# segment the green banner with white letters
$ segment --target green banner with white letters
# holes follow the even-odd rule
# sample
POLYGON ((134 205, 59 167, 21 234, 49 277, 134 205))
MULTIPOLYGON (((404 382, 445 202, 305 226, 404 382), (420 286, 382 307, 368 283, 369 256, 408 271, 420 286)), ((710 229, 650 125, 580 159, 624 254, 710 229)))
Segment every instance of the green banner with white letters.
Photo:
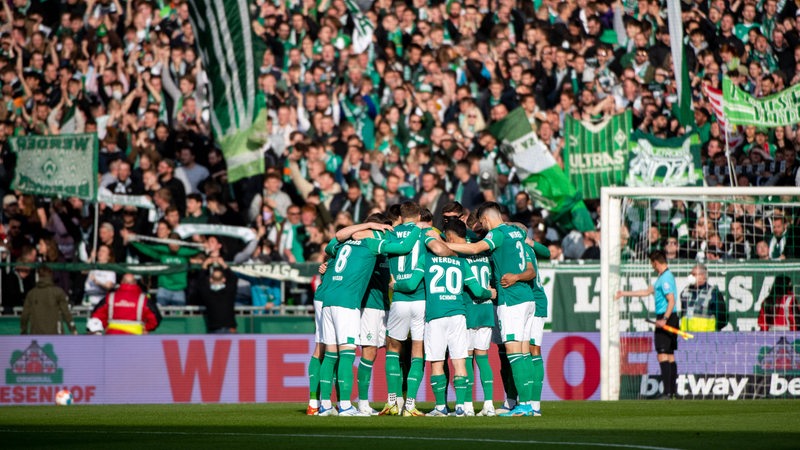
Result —
POLYGON ((9 143, 17 159, 12 189, 31 194, 56 197, 76 197, 87 200, 95 200, 97 194, 98 168, 98 142, 96 134, 67 134, 52 136, 22 136, 10 138, 9 143))

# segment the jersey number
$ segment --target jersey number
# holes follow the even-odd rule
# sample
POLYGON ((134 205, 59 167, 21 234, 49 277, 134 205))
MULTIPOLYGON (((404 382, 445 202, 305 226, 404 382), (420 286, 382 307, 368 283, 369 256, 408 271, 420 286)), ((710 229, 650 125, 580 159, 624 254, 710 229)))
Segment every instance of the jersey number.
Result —
POLYGON ((348 258, 352 250, 351 246, 346 245, 341 248, 338 254, 334 268, 336 273, 341 273, 346 267, 348 262, 348 258))
POLYGON ((411 257, 411 267, 406 270, 405 264, 407 255, 406 254, 399 256, 398 261, 398 267, 400 271, 412 271, 416 268, 419 254, 420 250, 420 243, 418 240, 413 247, 410 253, 411 257))
POLYGON ((471 266, 471 269, 474 276, 479 282, 483 288, 488 290, 490 286, 490 268, 487 266, 481 266, 480 269, 476 266, 471 266))
POLYGON ((434 264, 430 269, 429 273, 435 273, 430 283, 430 293, 435 294, 440 294, 446 291, 455 296, 461 292, 463 277, 461 270, 456 267, 448 267, 446 270, 442 267, 434 264), (444 278, 444 285, 441 283, 444 278))
POLYGON ((525 252, 522 241, 517 241, 516 243, 516 247, 519 252, 521 260, 519 267, 521 272, 524 272, 526 264, 525 263, 525 252))

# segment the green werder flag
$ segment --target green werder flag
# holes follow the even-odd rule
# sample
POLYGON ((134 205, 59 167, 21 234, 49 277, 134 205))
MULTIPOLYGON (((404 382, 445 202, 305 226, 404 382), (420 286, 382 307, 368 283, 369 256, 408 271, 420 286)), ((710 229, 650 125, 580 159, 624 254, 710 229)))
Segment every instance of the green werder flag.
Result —
POLYGON ((553 222, 564 229, 576 229, 580 231, 591 231, 595 229, 589 213, 581 197, 557 163, 547 147, 541 142, 533 131, 523 109, 517 108, 501 121, 494 123, 489 130, 501 144, 501 149, 514 165, 525 189, 531 196, 542 204, 550 211, 553 222))
POLYGON ((702 165, 700 155, 701 142, 697 132, 686 136, 664 139, 637 130, 631 137, 629 161, 627 172, 627 186, 650 186, 669 187, 702 185, 703 180, 702 165))
POLYGON ((96 134, 66 134, 53 136, 25 136, 10 138, 11 150, 16 153, 17 160, 15 174, 12 184, 12 189, 35 195, 66 197, 76 197, 92 201, 96 198, 97 190, 98 156, 98 142, 96 134))
POLYGON ((229 182, 264 173, 264 159, 260 150, 266 140, 266 110, 256 104, 257 81, 264 48, 263 40, 254 35, 251 26, 247 0, 190 0, 190 16, 197 34, 198 42, 204 65, 209 74, 209 93, 211 104, 211 127, 226 159, 229 182))
POLYGON ((737 125, 754 125, 758 127, 774 127, 790 125, 795 125, 800 122, 800 85, 794 85, 778 93, 762 98, 756 99, 731 82, 728 77, 723 77, 723 112, 729 123, 737 125))
POLYGON ((609 118, 598 124, 594 124, 580 121, 568 115, 565 119, 564 127, 565 145, 563 151, 565 170, 571 181, 584 198, 600 198, 600 187, 623 185, 625 180, 625 166, 628 149, 628 134, 632 127, 632 118, 630 109, 623 113, 609 118))

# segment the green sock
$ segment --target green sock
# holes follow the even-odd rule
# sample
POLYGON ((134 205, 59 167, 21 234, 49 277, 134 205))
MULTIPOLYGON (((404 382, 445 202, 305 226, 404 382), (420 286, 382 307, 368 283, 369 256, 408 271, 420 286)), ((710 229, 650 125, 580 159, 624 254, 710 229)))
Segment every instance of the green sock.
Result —
POLYGON ((493 375, 489 360, 488 355, 476 355, 475 357, 480 373, 481 381, 484 394, 484 400, 489 400, 490 402, 493 398, 493 375))
POLYGON ((318 398, 318 392, 320 385, 319 374, 320 376, 321 363, 318 357, 312 356, 308 368, 309 387, 310 395, 310 399, 315 400, 318 398))
POLYGON ((399 359, 399 354, 395 352, 386 351, 386 360, 385 367, 388 393, 395 396, 401 393, 402 386, 402 374, 399 359))
POLYGON ((528 372, 526 369, 526 362, 523 355, 520 353, 510 353, 508 356, 512 371, 513 379, 515 385, 518 393, 520 403, 525 403, 530 400, 528 397, 529 391, 526 387, 528 372))
POLYGON ((467 375, 466 376, 466 391, 464 401, 467 402, 473 402, 474 373, 473 360, 473 356, 469 356, 465 359, 466 371, 467 375))
POLYGON ((467 377, 463 376, 454 376, 454 386, 456 394, 456 405, 462 405, 464 404, 467 391, 467 377))
POLYGON ((533 390, 533 372, 534 372, 532 355, 529 353, 525 353, 524 355, 526 375, 526 387, 527 391, 526 396, 529 401, 532 400, 533 390))
POLYGON ((350 349, 348 350, 343 350, 339 352, 339 358, 340 358, 338 370, 337 372, 340 398, 339 396, 340 403, 344 405, 343 408, 346 409, 351 399, 353 384, 352 366, 355 359, 355 349, 350 349))
POLYGON ((363 357, 360 360, 358 371, 358 387, 359 399, 365 401, 369 401, 369 389, 371 380, 373 365, 373 360, 368 360, 363 357))
POLYGON ((532 357, 533 369, 533 376, 532 401, 541 401, 541 397, 543 386, 544 374, 545 374, 542 356, 538 355, 532 357))
POLYGON ((326 352, 321 364, 319 380, 321 395, 320 393, 321 400, 330 400, 333 386, 334 368, 338 359, 338 354, 335 352, 326 352))
POLYGON ((446 377, 443 373, 439 375, 431 375, 430 379, 431 387, 435 397, 436 405, 446 405, 445 396, 445 391, 447 383, 446 377))
POLYGON ((407 380, 407 390, 406 399, 415 399, 422 381, 423 380, 424 364, 423 358, 412 358, 407 380))

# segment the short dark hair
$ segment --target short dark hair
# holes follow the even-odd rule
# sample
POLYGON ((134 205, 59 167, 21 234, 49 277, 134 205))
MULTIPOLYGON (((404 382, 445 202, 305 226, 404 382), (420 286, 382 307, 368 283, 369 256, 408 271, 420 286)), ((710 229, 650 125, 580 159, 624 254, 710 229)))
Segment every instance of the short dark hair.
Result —
POLYGON ((653 250, 649 255, 649 260, 652 262, 656 262, 662 264, 666 264, 667 260, 666 256, 663 251, 659 250, 653 250))
POLYGON ((480 220, 487 211, 492 210, 496 211, 498 214, 502 214, 502 208, 498 203, 494 202, 486 202, 481 204, 477 210, 476 215, 480 220))
POLYGON ((387 225, 391 225, 392 223, 388 216, 382 213, 375 213, 368 216, 365 220, 366 223, 377 223, 387 225))
POLYGON ((445 233, 453 233, 457 236, 461 238, 466 238, 466 225, 463 221, 457 220, 452 220, 454 221, 449 221, 445 223, 444 229, 445 233))
POLYGON ((428 208, 421 208, 420 211, 420 221, 423 222, 432 222, 433 220, 433 216, 431 212, 428 208))
POLYGON ((442 212, 443 214, 452 213, 456 213, 460 217, 466 213, 466 211, 462 204, 454 201, 455 202, 450 202, 444 205, 442 212))
POLYGON ((387 209, 386 214, 389 218, 393 221, 400 217, 401 217, 401 208, 400 204, 393 204, 387 209))
POLYGON ((419 205, 415 202, 407 201, 400 204, 399 209, 399 214, 403 219, 407 219, 416 217, 421 214, 421 209, 419 205))

